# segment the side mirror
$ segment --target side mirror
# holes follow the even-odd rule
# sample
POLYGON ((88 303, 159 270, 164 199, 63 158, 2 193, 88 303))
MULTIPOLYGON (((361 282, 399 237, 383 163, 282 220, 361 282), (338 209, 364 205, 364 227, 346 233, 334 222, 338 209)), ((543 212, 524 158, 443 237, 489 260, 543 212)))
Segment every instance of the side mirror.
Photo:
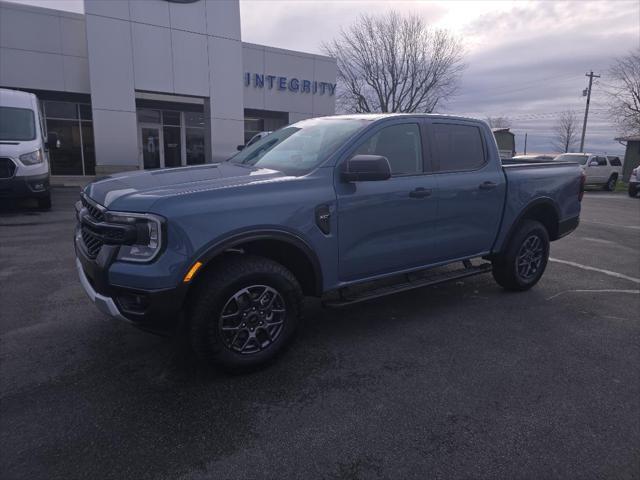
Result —
POLYGON ((391 177, 391 169, 387 158, 379 155, 356 155, 346 162, 344 171, 342 171, 341 176, 342 180, 347 182, 366 181, 377 181, 386 180, 391 177))
POLYGON ((49 149, 57 149, 61 148, 61 143, 56 132, 49 132, 47 136, 46 147, 49 149))
POLYGON ((596 166, 600 165, 599 164, 597 160, 594 160, 590 161, 588 165, 591 167, 596 166))
POLYGON ((245 147, 245 145, 238 145, 237 148, 238 151, 242 151, 245 147))

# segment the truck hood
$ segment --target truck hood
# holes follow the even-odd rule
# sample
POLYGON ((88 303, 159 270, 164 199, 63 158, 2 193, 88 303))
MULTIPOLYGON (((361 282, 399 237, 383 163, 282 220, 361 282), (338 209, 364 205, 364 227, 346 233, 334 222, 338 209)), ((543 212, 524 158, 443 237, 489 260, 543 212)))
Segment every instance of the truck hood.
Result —
POLYGON ((281 172, 269 169, 240 166, 227 162, 219 164, 214 164, 117 174, 99 179, 87 185, 83 192, 96 202, 114 210, 120 209, 127 211, 150 211, 151 206, 159 199, 186 194, 245 186, 253 184, 283 180, 295 177, 288 177, 281 172))

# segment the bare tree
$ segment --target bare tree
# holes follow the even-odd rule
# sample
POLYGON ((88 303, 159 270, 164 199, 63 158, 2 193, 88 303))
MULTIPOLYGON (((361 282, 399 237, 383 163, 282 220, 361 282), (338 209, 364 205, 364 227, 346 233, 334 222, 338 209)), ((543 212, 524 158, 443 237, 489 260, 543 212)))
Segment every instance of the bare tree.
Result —
POLYGON ((568 110, 561 113, 558 122, 555 126, 553 144, 554 148, 562 152, 567 153, 574 147, 578 140, 578 133, 579 129, 578 120, 574 112, 568 110))
POLYGON ((486 122, 488 123, 491 128, 510 128, 512 123, 510 119, 508 117, 502 116, 498 116, 500 117, 488 117, 486 118, 486 122))
POLYGON ((349 112, 432 112, 437 105, 455 94, 460 75, 464 67, 462 46, 458 40, 445 30, 432 30, 416 15, 404 16, 392 11, 382 16, 363 15, 347 29, 342 29, 338 38, 323 46, 323 50, 329 55, 337 59, 338 71, 338 85, 337 98, 339 109, 349 112))
POLYGON ((609 99, 609 114, 621 134, 640 134, 640 48, 621 58, 616 58, 608 73, 609 78, 605 86, 609 99))

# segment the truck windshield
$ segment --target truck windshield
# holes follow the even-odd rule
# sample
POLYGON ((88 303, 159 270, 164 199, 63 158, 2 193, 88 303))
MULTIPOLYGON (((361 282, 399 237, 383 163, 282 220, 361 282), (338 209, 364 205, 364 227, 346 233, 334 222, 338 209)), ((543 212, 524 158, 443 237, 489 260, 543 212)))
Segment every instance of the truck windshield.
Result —
POLYGON ((554 160, 557 161, 576 162, 585 165, 587 161, 588 157, 587 155, 564 154, 563 154, 563 155, 556 156, 554 160))
POLYGON ((34 140, 36 137, 36 131, 33 111, 29 109, 9 107, 0 107, 0 141, 23 141, 34 140))
POLYGON ((334 117, 304 120, 283 128, 267 136, 238 153, 228 160, 233 163, 271 169, 280 171, 288 175, 304 175, 320 164, 346 140, 357 131, 365 126, 370 120, 334 117))

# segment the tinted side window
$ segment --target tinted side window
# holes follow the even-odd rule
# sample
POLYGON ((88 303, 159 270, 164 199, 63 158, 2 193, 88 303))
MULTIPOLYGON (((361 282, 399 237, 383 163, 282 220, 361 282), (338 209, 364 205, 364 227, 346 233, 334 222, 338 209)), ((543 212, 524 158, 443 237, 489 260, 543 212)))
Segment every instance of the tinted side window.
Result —
POLYGON ((433 152, 440 165, 440 171, 450 171, 473 170, 480 168, 485 162, 484 148, 480 130, 478 127, 466 125, 442 124, 433 124, 434 142, 434 147, 433 152))
POLYGON ((620 166, 622 165, 620 160, 619 157, 609 157, 610 162, 611 166, 620 166))
POLYGON ((607 162, 605 157, 597 157, 598 165, 599 166, 607 166, 607 162))
POLYGON ((422 169, 422 149, 420 135, 420 130, 418 124, 410 123, 390 126, 382 129, 367 140, 358 148, 355 154, 365 154, 385 156, 388 159, 393 175, 421 173, 422 169))

